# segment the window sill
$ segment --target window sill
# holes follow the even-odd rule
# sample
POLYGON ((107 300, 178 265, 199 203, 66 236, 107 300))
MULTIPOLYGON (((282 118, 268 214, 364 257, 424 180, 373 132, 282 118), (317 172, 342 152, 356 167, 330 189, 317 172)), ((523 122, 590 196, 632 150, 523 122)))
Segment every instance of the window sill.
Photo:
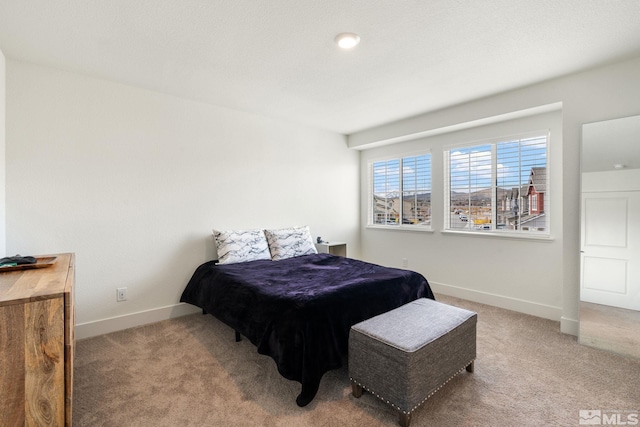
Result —
POLYGON ((433 228, 424 226, 390 225, 376 225, 370 224, 365 227, 368 229, 373 229, 395 231, 412 232, 429 233, 433 233, 433 228))
POLYGON ((513 240, 525 240, 530 241, 551 242, 555 240, 552 236, 548 235, 538 234, 516 233, 505 231, 468 231, 446 230, 441 230, 442 235, 450 235, 472 237, 480 237, 499 238, 513 240))

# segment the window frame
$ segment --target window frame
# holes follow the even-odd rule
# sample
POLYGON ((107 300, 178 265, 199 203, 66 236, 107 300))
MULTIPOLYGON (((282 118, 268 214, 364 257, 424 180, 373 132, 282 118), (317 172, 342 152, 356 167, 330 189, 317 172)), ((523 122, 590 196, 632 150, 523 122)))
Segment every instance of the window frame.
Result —
MULTIPOLYGON (((443 210, 444 216, 442 233, 447 234, 478 235, 483 236, 549 240, 552 239, 551 229, 552 219, 550 173, 551 133, 550 128, 536 131, 514 134, 446 145, 442 147, 443 159, 443 210), (496 227, 499 209, 503 203, 497 196, 497 189, 501 188, 498 179, 498 163, 497 148, 499 144, 518 141, 520 143, 525 139, 545 138, 545 166, 546 170, 545 187, 543 198, 545 207, 544 212, 546 222, 544 231, 533 231, 528 229, 501 229, 496 227), (452 204, 451 199, 452 184, 451 169, 451 153, 456 150, 483 146, 490 146, 491 180, 491 224, 490 229, 482 228, 452 228, 451 221, 452 204)), ((538 198, 537 194, 527 195, 527 204, 538 198)), ((520 159, 519 167, 522 172, 522 163, 520 159)), ((510 207, 511 201, 505 201, 510 207)), ((469 213, 468 221, 472 221, 469 213)))
POLYGON ((396 154, 374 159, 368 161, 367 177, 368 185, 368 203, 366 228, 377 228, 389 230, 417 231, 422 232, 433 232, 433 226, 433 156, 430 149, 411 152, 396 154), (398 193, 400 200, 403 200, 406 192, 414 191, 418 192, 420 189, 412 190, 406 190, 404 186, 404 160, 423 156, 428 156, 429 179, 429 210, 430 214, 428 223, 412 224, 403 223, 404 212, 402 210, 404 207, 404 203, 399 203, 401 209, 399 213, 399 222, 394 224, 384 223, 377 223, 373 221, 375 213, 374 205, 375 191, 374 165, 384 162, 399 161, 398 171, 399 187, 398 193))

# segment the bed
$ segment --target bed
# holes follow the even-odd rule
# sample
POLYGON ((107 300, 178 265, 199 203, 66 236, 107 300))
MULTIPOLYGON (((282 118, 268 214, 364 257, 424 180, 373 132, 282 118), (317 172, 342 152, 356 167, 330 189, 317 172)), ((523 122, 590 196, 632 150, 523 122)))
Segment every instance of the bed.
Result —
POLYGON ((197 306, 234 329, 238 338, 240 333, 256 346, 259 353, 272 357, 280 374, 287 379, 300 382, 302 386, 295 403, 303 407, 315 398, 322 377, 327 371, 341 367, 347 352, 349 329, 354 324, 423 297, 435 299, 427 281, 421 274, 407 270, 390 268, 353 259, 310 251, 311 253, 277 259, 273 257, 221 264, 216 261, 205 262, 195 270, 181 297, 181 301, 197 306))

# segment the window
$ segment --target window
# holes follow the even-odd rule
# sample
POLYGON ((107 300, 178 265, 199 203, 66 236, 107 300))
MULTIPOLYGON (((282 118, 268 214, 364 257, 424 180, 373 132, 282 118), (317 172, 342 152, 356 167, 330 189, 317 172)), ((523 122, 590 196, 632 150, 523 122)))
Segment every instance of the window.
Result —
POLYGON ((452 230, 487 232, 498 230, 517 232, 534 232, 549 234, 549 208, 547 162, 548 133, 545 133, 470 146, 462 146, 445 150, 445 180, 449 188, 445 195, 445 214, 446 228, 452 230))
POLYGON ((374 225, 395 227, 399 226, 414 227, 431 227, 431 154, 421 154, 413 156, 370 163, 370 205, 369 225, 374 225))

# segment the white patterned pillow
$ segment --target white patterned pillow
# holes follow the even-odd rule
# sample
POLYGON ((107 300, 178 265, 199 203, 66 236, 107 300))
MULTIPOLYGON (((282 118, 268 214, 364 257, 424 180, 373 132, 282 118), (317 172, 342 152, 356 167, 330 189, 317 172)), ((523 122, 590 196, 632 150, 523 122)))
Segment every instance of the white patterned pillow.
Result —
POLYGON ((221 231, 213 230, 214 237, 217 248, 219 264, 227 264, 257 260, 269 259, 271 258, 266 238, 263 230, 241 230, 221 231))
POLYGON ((264 230, 267 239, 272 260, 279 260, 303 255, 316 254, 317 252, 311 236, 310 230, 308 226, 271 230, 264 230))

